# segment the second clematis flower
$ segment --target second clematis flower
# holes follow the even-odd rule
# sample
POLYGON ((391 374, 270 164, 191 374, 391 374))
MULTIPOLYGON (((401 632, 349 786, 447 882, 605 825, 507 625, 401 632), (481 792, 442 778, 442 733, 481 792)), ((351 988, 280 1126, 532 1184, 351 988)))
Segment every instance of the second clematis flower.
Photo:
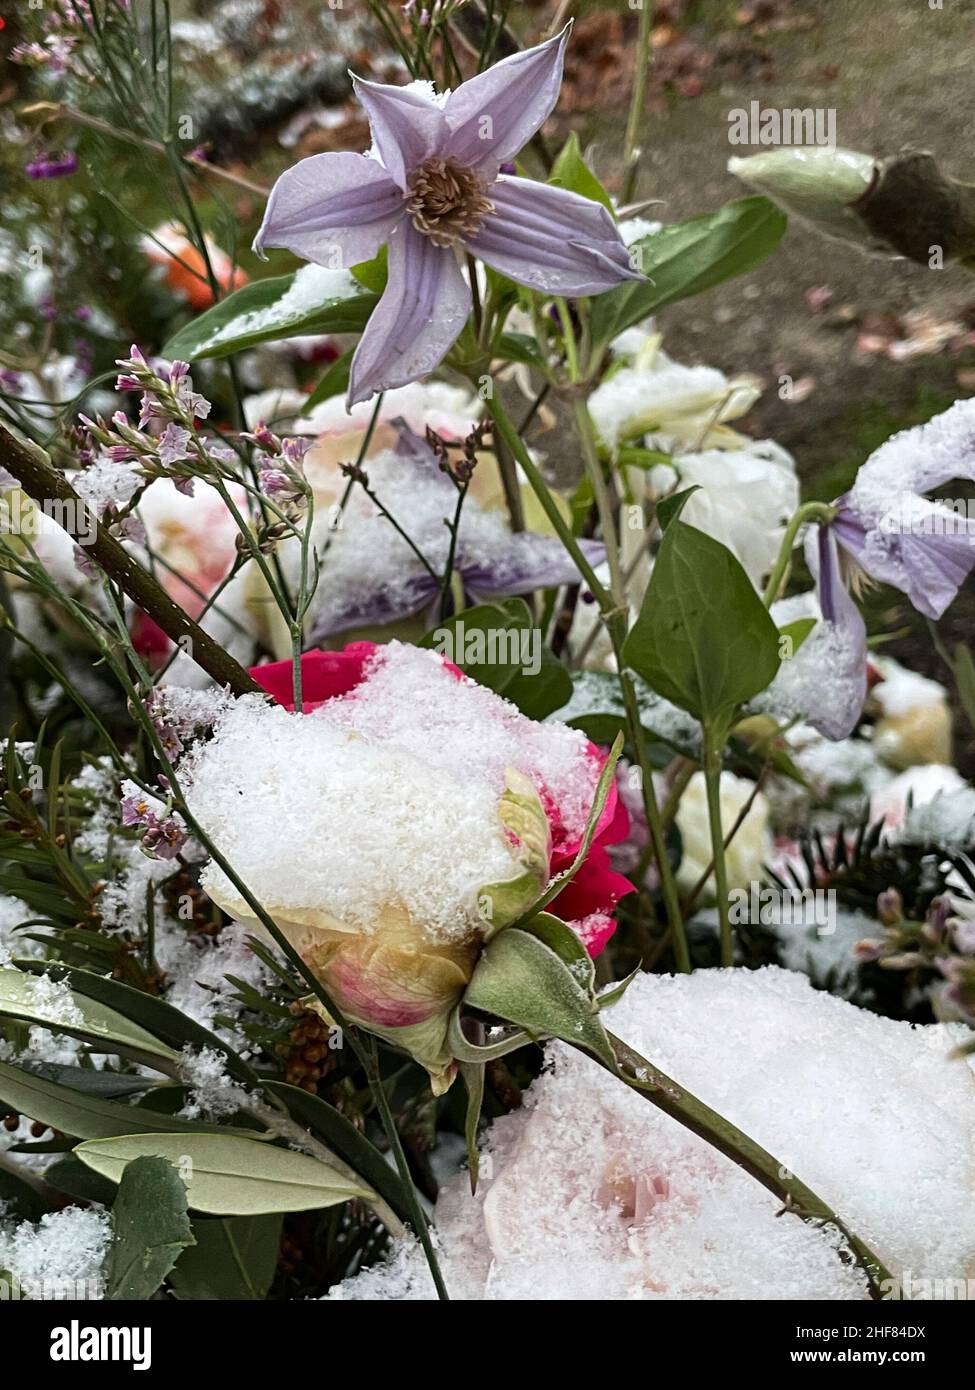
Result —
MULTIPOLYGON (((431 652, 395 642, 382 647, 360 641, 339 652, 311 652, 302 659, 303 714, 293 710, 291 662, 272 663, 252 671, 276 703, 252 695, 233 701, 217 721, 212 738, 181 765, 193 814, 308 965, 346 1018, 400 1047, 428 1069, 435 1092, 448 1088, 456 1069, 447 1034, 451 1016, 463 996, 485 944, 530 910, 552 877, 573 862, 579 852, 605 757, 580 733, 556 722, 538 724, 431 652)), ((613 788, 603 807, 585 860, 549 908, 574 930, 592 957, 601 951, 615 928, 614 905, 633 885, 609 866, 607 846, 625 837, 629 820, 613 788)), ((259 925, 233 882, 214 862, 204 869, 203 886, 216 902, 252 927, 259 925)))
POLYGON ((541 127, 557 103, 569 26, 553 39, 505 59, 446 93, 438 94, 428 81, 393 87, 353 77, 355 92, 369 119, 374 143, 368 155, 339 151, 310 156, 285 172, 273 187, 254 248, 283 247, 306 260, 332 268, 348 268, 374 258, 383 244, 388 244, 388 282, 353 357, 348 398, 349 406, 431 372, 451 348, 467 321, 473 300, 461 266, 461 254, 467 252, 517 282, 550 295, 585 296, 600 293, 627 279, 639 279, 612 217, 602 205, 572 192, 501 172, 541 127))
POLYGON ((834 674, 846 673, 842 699, 834 700, 824 732, 831 738, 843 738, 853 730, 867 692, 866 631, 862 616, 846 590, 848 581, 855 590, 858 575, 900 589, 920 613, 933 620, 940 618, 975 565, 975 522, 969 514, 969 504, 933 499, 925 495, 955 479, 975 482, 975 400, 962 400, 924 424, 897 433, 874 451, 861 467, 851 489, 835 501, 836 515, 830 523, 810 529, 806 539, 806 560, 817 582, 819 609, 834 643, 830 663, 834 674))

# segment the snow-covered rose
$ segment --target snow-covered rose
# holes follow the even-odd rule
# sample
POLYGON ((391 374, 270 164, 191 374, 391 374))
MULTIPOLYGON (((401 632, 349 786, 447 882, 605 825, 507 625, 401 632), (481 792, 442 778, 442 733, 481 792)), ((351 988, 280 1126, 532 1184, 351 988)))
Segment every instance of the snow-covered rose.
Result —
MULTIPOLYGON (((677 874, 678 885, 683 892, 691 890, 713 861, 704 772, 697 772, 692 777, 680 800, 676 821, 682 840, 682 858, 677 874)), ((760 790, 754 798, 745 818, 725 852, 725 859, 729 889, 744 889, 763 878, 763 867, 771 855, 772 839, 769 824, 769 806, 766 798, 760 790)), ((726 837, 754 791, 754 784, 726 770, 721 773, 720 792, 721 823, 726 837)), ((716 901, 713 874, 702 891, 702 901, 716 901)))
MULTIPOLYGON (((187 765, 189 806, 205 830, 350 1019, 396 1043, 427 1067, 436 1090, 448 1087, 455 1070, 447 1042, 447 1022, 471 975, 482 941, 528 909, 550 879, 576 857, 604 758, 582 734, 558 723, 537 724, 431 652, 397 643, 381 648, 363 641, 338 652, 312 652, 302 660, 303 714, 293 712, 291 663, 254 668, 254 674, 279 704, 252 695, 234 702, 187 765)), ((592 955, 598 954, 614 929, 613 909, 631 883, 610 868, 606 847, 625 836, 629 822, 613 788, 602 813, 588 858, 550 909, 574 928, 592 955)), ((258 923, 233 880, 211 861, 202 880, 211 898, 250 926, 258 923)))
MULTIPOLYGON (((835 1230, 801 1222, 747 1173, 578 1052, 559 1042, 547 1045, 548 1064, 517 1110, 494 1121, 482 1141, 481 1179, 474 1197, 465 1171, 443 1184, 434 1214, 441 1266, 451 1298, 465 1300, 573 1300, 866 1299, 863 1274, 838 1252, 835 1230)), ((759 971, 706 969, 686 976, 639 975, 607 1019, 613 1031, 758 1142, 816 1191, 900 1278, 909 1271, 917 1298, 953 1297, 945 1278, 975 1272, 975 1230, 971 1218, 975 1089, 969 1065, 951 1054, 959 1033, 944 1024, 917 1027, 876 1015, 812 987, 802 975, 770 966, 759 971)), ((386 1263, 364 1271, 332 1291, 332 1299, 430 1299, 435 1295, 418 1243, 402 1241, 386 1263)))

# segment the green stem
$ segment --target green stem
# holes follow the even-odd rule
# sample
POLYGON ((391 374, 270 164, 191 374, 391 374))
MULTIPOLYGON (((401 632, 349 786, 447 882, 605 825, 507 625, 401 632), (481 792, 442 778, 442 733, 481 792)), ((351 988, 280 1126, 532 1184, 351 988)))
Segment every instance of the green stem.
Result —
POLYGON ((638 143, 641 122, 643 118, 651 53, 650 41, 654 6, 651 0, 642 0, 636 49, 634 78, 624 142, 623 163, 624 173, 620 202, 625 205, 633 196, 639 159, 638 143))
POLYGON ((777 597, 782 584, 799 531, 804 524, 815 521, 825 524, 833 520, 836 515, 836 508, 820 502, 807 502, 799 507, 790 519, 785 530, 776 562, 770 576, 763 595, 764 606, 769 609, 777 597))
POLYGON ((553 528, 572 558, 601 609, 606 612, 612 611, 613 598, 597 577, 540 473, 514 428, 496 393, 494 391, 486 400, 487 409, 499 435, 521 467, 553 528))
POLYGON ((605 1060, 596 1058, 604 1068, 741 1167, 784 1203, 785 1210, 814 1225, 825 1227, 831 1225, 841 1233, 853 1257, 866 1276, 872 1299, 883 1298, 883 1284, 892 1279, 889 1271, 869 1247, 853 1233, 830 1206, 786 1167, 737 1127, 673 1081, 620 1039, 607 1032, 618 1063, 616 1070, 605 1060))
POLYGON ((733 965, 733 942, 728 909, 728 893, 724 838, 721 820, 720 787, 722 764, 721 745, 710 727, 704 726, 703 766, 707 795, 707 802, 717 906, 719 915, 721 964, 726 967, 733 965))

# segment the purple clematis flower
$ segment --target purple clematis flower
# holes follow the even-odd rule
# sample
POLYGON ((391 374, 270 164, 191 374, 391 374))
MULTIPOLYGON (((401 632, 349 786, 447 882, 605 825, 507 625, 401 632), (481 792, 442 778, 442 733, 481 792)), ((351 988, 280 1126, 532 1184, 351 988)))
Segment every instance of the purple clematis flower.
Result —
POLYGON ((639 279, 611 216, 602 205, 569 191, 499 172, 542 126, 557 102, 568 26, 558 37, 505 59, 442 96, 423 82, 397 87, 353 78, 355 91, 368 116, 374 143, 368 156, 343 151, 309 156, 284 173, 273 187, 254 247, 285 247, 306 260, 331 268, 348 268, 372 258, 388 243, 388 282, 356 350, 350 373, 349 406, 429 373, 439 364, 467 322, 472 299, 458 253, 468 252, 515 281, 550 295, 581 296, 596 294, 628 279, 639 279))
MULTIPOLYGON (((313 643, 353 629, 381 626, 428 612, 432 621, 450 549, 449 522, 457 508, 457 492, 428 444, 403 426, 397 447, 370 460, 367 466, 369 488, 415 543, 415 552, 363 491, 356 490, 345 510, 342 526, 330 534, 328 552, 311 615, 313 643)), ((471 602, 488 603, 550 587, 579 583, 579 573, 559 540, 530 531, 512 533, 500 511, 484 509, 469 495, 462 509, 451 570, 471 602)), ((606 559, 603 543, 584 539, 580 543, 590 564, 599 565, 606 559)))
POLYGON ((860 468, 851 490, 836 501, 837 515, 828 525, 811 529, 806 539, 806 560, 817 582, 819 604, 824 621, 833 627, 835 658, 847 672, 846 690, 850 693, 842 708, 831 711, 829 737, 845 737, 857 722, 866 693, 866 631, 862 616, 847 592, 846 578, 861 571, 874 580, 899 588, 922 614, 934 620, 940 618, 975 565, 975 525, 966 502, 958 508, 923 495, 957 478, 975 482, 975 399, 960 401, 927 423, 898 433, 877 449, 860 468))

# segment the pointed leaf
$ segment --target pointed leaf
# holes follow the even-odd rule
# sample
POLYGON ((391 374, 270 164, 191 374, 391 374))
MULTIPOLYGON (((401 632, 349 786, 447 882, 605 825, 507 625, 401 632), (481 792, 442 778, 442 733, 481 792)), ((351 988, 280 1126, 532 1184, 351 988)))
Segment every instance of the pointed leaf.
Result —
POLYGON ((325 1163, 302 1153, 246 1138, 224 1134, 155 1133, 130 1135, 82 1143, 74 1152, 87 1165, 112 1181, 120 1181, 128 1164, 145 1155, 162 1157, 175 1165, 185 1183, 189 1205, 194 1210, 223 1216, 249 1215, 322 1209, 353 1199, 369 1200, 374 1194, 363 1184, 356 1184, 325 1163))
POLYGON ((670 523, 663 537, 639 617, 625 642, 624 660, 658 693, 713 728, 727 727, 737 706, 767 688, 779 667, 778 631, 741 565, 730 550, 701 531, 678 520, 670 523))
POLYGON ((106 1053, 118 1052, 153 1065, 153 1059, 171 1062, 178 1060, 178 1054, 170 1047, 108 1006, 71 991, 71 1010, 60 1009, 60 1000, 52 1006, 50 984, 43 975, 39 977, 14 968, 0 968, 0 1016, 39 1024, 56 1033, 63 1033, 91 1044, 106 1053))
POLYGON ((161 350, 165 358, 191 361, 228 356, 260 343, 292 337, 300 334, 358 332, 364 327, 378 297, 363 287, 350 272, 329 270, 309 264, 290 275, 257 280, 232 293, 179 330, 161 350))
POLYGON ((196 1243, 181 1255, 169 1279, 170 1287, 177 1298, 188 1300, 250 1301, 264 1299, 275 1276, 282 1229, 282 1218, 278 1213, 261 1216, 199 1219, 192 1223, 196 1243))
POLYGON ((536 1038, 555 1036, 581 1047, 612 1064, 612 1052, 598 1016, 598 1005, 591 992, 581 986, 575 975, 555 951, 537 936, 515 927, 502 931, 484 950, 465 993, 464 1001, 467 1006, 492 1014, 525 1029, 536 1038))

